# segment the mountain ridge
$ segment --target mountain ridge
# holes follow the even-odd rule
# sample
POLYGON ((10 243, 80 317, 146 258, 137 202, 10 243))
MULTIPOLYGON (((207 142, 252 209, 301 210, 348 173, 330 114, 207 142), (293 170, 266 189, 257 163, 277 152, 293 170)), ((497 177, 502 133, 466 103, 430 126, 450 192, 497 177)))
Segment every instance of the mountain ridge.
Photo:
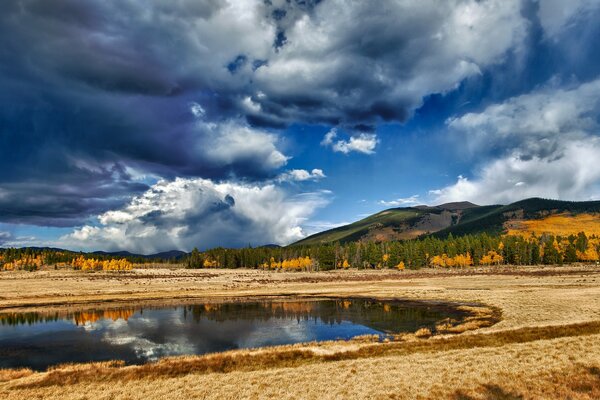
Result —
POLYGON ((353 223, 311 235, 291 245, 308 245, 338 242, 342 243, 356 241, 385 241, 411 239, 426 236, 445 237, 450 234, 459 235, 485 232, 494 234, 503 233, 508 222, 541 218, 545 216, 564 212, 577 213, 600 213, 600 201, 585 201, 581 202, 546 199, 533 197, 505 205, 478 205, 468 202, 454 202, 431 206, 424 205, 409 207, 391 208, 374 214, 353 223))

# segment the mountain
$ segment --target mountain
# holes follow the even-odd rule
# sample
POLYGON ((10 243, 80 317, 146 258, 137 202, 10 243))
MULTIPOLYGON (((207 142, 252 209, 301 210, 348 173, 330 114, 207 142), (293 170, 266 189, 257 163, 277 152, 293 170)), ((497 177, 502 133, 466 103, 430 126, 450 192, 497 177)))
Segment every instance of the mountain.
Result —
MULTIPOLYGON (((444 237, 451 233, 455 236, 481 232, 496 233, 503 233, 508 229, 521 228, 526 221, 536 221, 540 222, 552 216, 563 215, 574 227, 568 230, 566 226, 562 228, 562 234, 569 234, 581 231, 591 232, 597 230, 600 225, 600 201, 586 201, 582 202, 566 201, 536 198, 531 198, 503 206, 494 206, 485 212, 481 212, 477 218, 465 218, 457 225, 448 227, 434 233, 433 236, 444 237), (589 214, 595 217, 584 225, 577 220, 577 215, 589 214)), ((555 227, 555 233, 561 233, 560 227, 555 227)))
MULTIPOLYGON (((116 251, 112 252, 100 251, 95 251, 87 253, 92 255, 116 257, 126 257, 153 260, 162 260, 181 259, 188 255, 186 252, 178 250, 172 250, 168 251, 147 255, 132 253, 128 251, 116 251)), ((30 246, 26 247, 21 247, 20 250, 30 250, 38 252, 43 251, 64 252, 77 254, 81 252, 59 248, 49 247, 39 247, 30 246)))
POLYGON ((296 243, 298 245, 306 245, 335 242, 347 242, 361 240, 383 241, 409 239, 415 238, 425 234, 432 233, 457 224, 464 218, 473 214, 478 214, 483 207, 467 202, 446 203, 438 206, 420 206, 388 209, 351 224, 339 227, 310 236, 296 243))
MULTIPOLYGON (((573 217, 580 214, 600 214, 600 201, 575 202, 532 198, 507 205, 495 205, 479 206, 469 202, 459 202, 442 204, 437 206, 420 206, 388 209, 353 223, 315 234, 295 243, 294 245, 308 245, 337 242, 366 241, 384 241, 410 239, 426 235, 445 237, 450 234, 457 235, 486 232, 491 233, 501 233, 509 229, 527 229, 528 224, 523 224, 524 221, 541 220, 549 216, 566 214, 565 218, 577 229, 579 227, 573 217)), ((600 230, 600 217, 592 217, 586 220, 590 230, 600 230)))
POLYGON ((92 254, 120 257, 130 257, 150 259, 165 259, 163 260, 172 259, 178 259, 182 258, 188 254, 186 252, 178 250, 172 250, 168 251, 162 252, 156 254, 144 255, 132 253, 128 251, 117 251, 113 252, 97 251, 93 252, 92 254))

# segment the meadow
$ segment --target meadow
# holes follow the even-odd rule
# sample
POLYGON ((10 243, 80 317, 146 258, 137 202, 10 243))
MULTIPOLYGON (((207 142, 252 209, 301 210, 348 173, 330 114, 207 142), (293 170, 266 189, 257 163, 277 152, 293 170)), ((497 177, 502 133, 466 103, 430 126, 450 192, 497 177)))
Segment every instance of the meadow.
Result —
POLYGON ((367 337, 353 340, 298 344, 261 349, 229 351, 210 355, 175 357, 139 366, 124 366, 118 362, 56 366, 49 371, 7 370, 0 372, 0 397, 8 399, 159 399, 168 396, 182 398, 319 398, 394 399, 427 398, 474 399, 503 398, 561 398, 590 399, 600 397, 600 268, 594 265, 575 264, 568 266, 503 266, 462 269, 380 270, 342 270, 323 272, 279 272, 264 270, 193 270, 173 267, 87 273, 81 271, 45 269, 35 272, 9 271, 0 275, 1 313, 55 309, 62 310, 96 303, 111 304, 199 299, 218 301, 234 298, 285 296, 327 296, 462 302, 479 306, 483 315, 463 329, 433 336, 409 334, 389 342, 377 342, 367 337))

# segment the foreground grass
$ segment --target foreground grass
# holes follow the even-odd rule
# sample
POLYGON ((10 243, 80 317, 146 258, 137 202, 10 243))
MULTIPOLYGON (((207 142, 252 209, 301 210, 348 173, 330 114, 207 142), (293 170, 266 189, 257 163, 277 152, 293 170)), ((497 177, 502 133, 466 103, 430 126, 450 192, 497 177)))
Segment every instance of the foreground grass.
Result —
POLYGON ((506 335, 499 333, 426 340, 410 343, 368 347, 347 354, 307 356, 308 352, 283 351, 269 352, 262 355, 212 356, 191 360, 170 360, 146 366, 122 368, 105 364, 65 367, 58 373, 34 374, 0 383, 0 396, 4 399, 72 399, 95 398, 102 399, 221 398, 299 398, 398 399, 421 398, 478 399, 559 398, 594 399, 600 395, 600 362, 598 358, 600 337, 597 326, 550 327, 544 330, 521 331, 506 335), (546 338, 571 334, 578 336, 546 338))
POLYGON ((340 351, 327 351, 327 342, 323 345, 313 344, 317 348, 304 345, 284 346, 260 350, 235 351, 205 355, 167 358, 157 362, 136 366, 124 366, 122 362, 106 362, 57 366, 44 373, 38 373, 25 369, 0 371, 0 380, 8 381, 31 376, 37 378, 29 382, 17 384, 15 388, 26 388, 79 383, 83 382, 112 381, 154 378, 170 378, 193 374, 227 373, 235 371, 254 371, 275 368, 296 368, 313 362, 327 362, 375 357, 402 356, 418 353, 434 353, 455 350, 488 347, 498 347, 511 344, 555 339, 564 337, 585 336, 600 334, 600 321, 590 323, 528 328, 477 335, 456 336, 426 339, 421 339, 409 334, 399 342, 382 344, 374 343, 352 346, 340 351), (317 351, 322 346, 326 351, 317 351))

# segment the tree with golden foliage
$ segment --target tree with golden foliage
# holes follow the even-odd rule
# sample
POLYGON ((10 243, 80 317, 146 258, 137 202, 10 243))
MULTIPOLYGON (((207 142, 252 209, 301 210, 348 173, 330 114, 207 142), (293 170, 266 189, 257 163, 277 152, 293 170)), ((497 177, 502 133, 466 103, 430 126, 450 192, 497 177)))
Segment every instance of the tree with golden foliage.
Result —
POLYGON ((490 250, 487 254, 482 257, 479 262, 480 265, 497 265, 502 264, 504 260, 503 256, 499 254, 495 251, 494 250, 490 250))

